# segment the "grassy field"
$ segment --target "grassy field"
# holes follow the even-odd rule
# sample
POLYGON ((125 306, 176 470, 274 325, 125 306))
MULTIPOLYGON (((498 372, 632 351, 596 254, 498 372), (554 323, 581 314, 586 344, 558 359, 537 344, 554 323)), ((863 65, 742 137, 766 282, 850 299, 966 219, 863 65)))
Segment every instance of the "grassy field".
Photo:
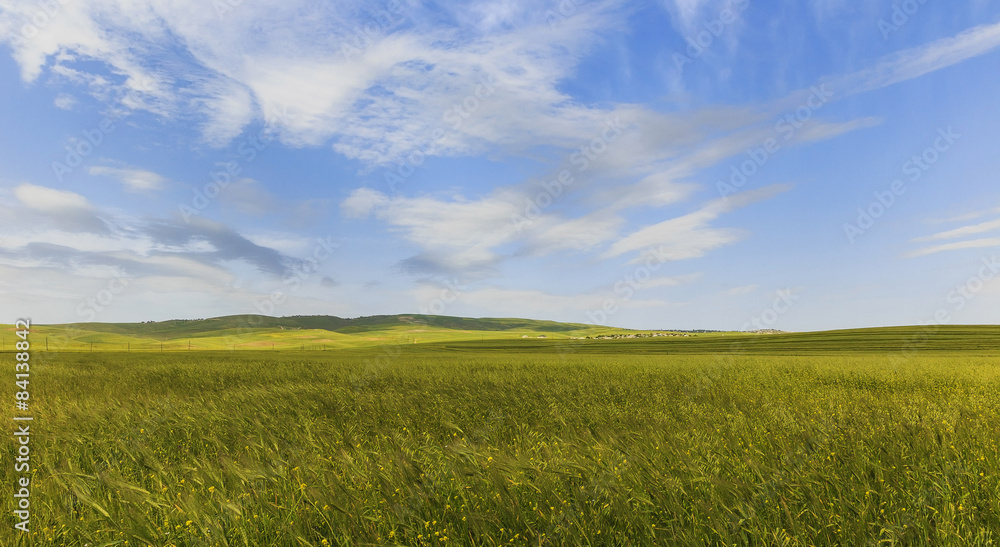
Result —
MULTIPOLYGON (((205 351, 153 353, 36 352, 31 370, 32 454, 31 534, 15 534, 12 516, 0 532, 0 545, 312 546, 341 545, 996 545, 1000 540, 1000 327, 940 327, 775 335, 627 340, 496 340, 394 345, 334 351, 205 351)), ((14 443, 7 440, 0 482, 13 485, 14 443)), ((3 496, 3 514, 12 515, 13 497, 3 496)), ((1 395, 13 400, 13 377, 1 395)))
MULTIPOLYGON (((456 341, 511 340, 547 338, 556 340, 604 334, 627 334, 635 331, 589 325, 506 318, 469 318, 421 315, 376 316, 347 319, 330 316, 297 316, 280 318, 256 315, 241 315, 195 320, 177 320, 142 323, 77 323, 53 325, 33 325, 32 332, 36 346, 62 352, 161 352, 216 350, 270 350, 274 351, 323 350, 382 346, 388 344, 421 344, 456 341)), ((13 325, 0 325, 0 351, 10 348, 17 340, 13 325)))

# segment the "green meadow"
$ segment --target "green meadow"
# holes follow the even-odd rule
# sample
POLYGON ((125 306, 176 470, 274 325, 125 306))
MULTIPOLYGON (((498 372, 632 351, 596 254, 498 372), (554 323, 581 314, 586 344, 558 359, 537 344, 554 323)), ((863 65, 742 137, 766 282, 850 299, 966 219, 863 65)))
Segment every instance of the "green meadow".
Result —
MULTIPOLYGON (((178 320, 144 323, 83 323, 35 326, 31 331, 36 348, 67 352, 91 351, 106 352, 155 352, 219 350, 321 350, 370 347, 400 344, 540 338, 565 339, 606 334, 627 334, 633 331, 589 325, 518 319, 477 319, 413 314, 407 315, 375 316, 350 319, 327 316, 300 316, 279 318, 256 315, 243 315, 195 320, 178 320)), ((12 326, 5 326, 0 335, 0 348, 9 349, 16 340, 12 326)))
MULTIPOLYGON (((353 333, 306 325, 229 333, 195 328, 171 334, 125 326, 34 327, 33 349, 50 337, 50 352, 34 351, 31 368, 31 522, 27 535, 13 530, 14 497, 4 495, 0 545, 137 546, 725 545, 729 546, 996 545, 1000 537, 1000 327, 907 327, 774 335, 709 334, 687 337, 602 340, 575 339, 614 329, 520 325, 494 330, 428 324, 384 327, 381 322, 353 333), (111 344, 126 339, 137 348, 88 351, 87 336, 111 344), (325 349, 296 344, 294 334, 332 340, 325 349), (272 338, 277 348, 246 346, 272 338), (201 340, 200 351, 186 349, 187 340, 201 340)), ((0 481, 13 488, 15 443, 8 435, 0 481)), ((13 366, 2 396, 13 402, 13 366)))

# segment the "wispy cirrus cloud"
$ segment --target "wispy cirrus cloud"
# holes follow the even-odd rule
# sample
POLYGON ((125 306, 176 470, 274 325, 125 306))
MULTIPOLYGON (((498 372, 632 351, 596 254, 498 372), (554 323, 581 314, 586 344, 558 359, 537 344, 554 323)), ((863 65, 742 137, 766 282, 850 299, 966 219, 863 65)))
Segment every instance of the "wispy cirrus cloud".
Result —
POLYGON ((596 118, 601 113, 575 103, 555 86, 571 72, 575 59, 597 43, 601 33, 621 25, 620 2, 583 5, 575 16, 553 29, 544 21, 544 11, 523 3, 474 3, 474 9, 490 13, 494 25, 468 19, 467 5, 403 6, 390 25, 354 55, 343 55, 344 47, 358 42, 358 19, 382 7, 360 2, 339 3, 335 7, 301 1, 245 3, 220 17, 210 4, 187 1, 123 4, 109 0, 68 4, 29 40, 19 39, 18 30, 38 9, 33 5, 6 0, 0 2, 0 33, 13 48, 25 81, 32 82, 45 72, 84 86, 92 95, 128 109, 148 111, 167 118, 200 118, 204 140, 223 146, 255 120, 272 123, 284 143, 294 146, 313 146, 330 142, 339 153, 369 162, 387 162, 429 142, 433 130, 450 126, 445 113, 472 93, 481 80, 494 80, 502 89, 475 116, 455 128, 428 153, 448 156, 482 150, 481 144, 523 146, 525 139, 536 142, 568 141, 581 121, 596 118), (262 23, 274 32, 260 33, 262 23))
MULTIPOLYGON (((377 9, 367 3, 351 2, 333 7, 299 1, 244 3, 221 16, 208 4, 179 0, 166 3, 120 3, 109 0, 69 4, 30 40, 20 39, 18 30, 38 9, 32 4, 1 0, 0 33, 13 48, 25 81, 34 82, 44 71, 84 86, 98 98, 132 110, 144 110, 169 118, 199 118, 204 140, 223 146, 254 121, 271 122, 284 142, 293 146, 314 146, 326 143, 345 156, 377 164, 392 162, 418 148, 428 155, 465 155, 500 148, 512 153, 536 145, 571 147, 578 135, 600 125, 610 115, 631 111, 637 119, 653 113, 626 105, 586 106, 558 89, 560 83, 570 77, 581 56, 601 43, 603 32, 623 26, 628 13, 622 2, 584 3, 573 16, 553 27, 546 23, 543 10, 524 2, 478 2, 468 5, 441 4, 445 17, 414 5, 405 5, 389 25, 355 56, 342 55, 343 45, 357 42, 357 18, 377 9), (454 126, 446 114, 472 94, 484 79, 495 82, 497 91, 479 104, 476 113, 454 126), (261 23, 274 28, 275 32, 259 33, 261 23), (431 138, 437 129, 448 130, 443 138, 431 138), (102 69, 93 69, 86 62, 95 60, 102 69)), ((867 91, 911 79, 985 53, 1000 44, 1000 25, 982 25, 953 37, 894 54, 861 71, 830 80, 841 90, 867 91)), ((672 0, 665 3, 682 29, 696 28, 701 19, 726 7, 727 2, 711 0, 672 0)))
MULTIPOLYGON (((595 198, 589 212, 571 216, 560 210, 548 210, 532 221, 525 231, 512 232, 502 218, 518 210, 536 187, 529 184, 498 189, 490 197, 471 202, 430 198, 391 198, 375 190, 360 189, 344 203, 344 212, 379 210, 378 215, 412 242, 425 247, 427 252, 412 259, 429 270, 435 262, 447 262, 450 256, 464 256, 450 264, 455 267, 464 264, 494 265, 503 258, 495 249, 513 243, 529 255, 543 255, 562 250, 597 252, 604 260, 628 253, 637 253, 632 262, 645 259, 652 247, 671 260, 693 259, 747 237, 745 229, 711 227, 713 222, 728 212, 788 190, 789 186, 779 185, 741 193, 732 201, 716 201, 683 215, 621 234, 625 224, 621 215, 629 209, 670 205, 683 202, 697 190, 697 173, 774 136, 773 119, 786 109, 800 105, 812 90, 808 88, 754 109, 710 108, 674 117, 623 105, 612 107, 606 115, 620 117, 632 132, 623 136, 619 147, 573 186, 573 191, 591 194, 595 198), (434 215, 414 216, 409 206, 434 203, 437 212, 464 219, 461 234, 476 234, 476 245, 462 245, 461 238, 443 244, 445 229, 441 238, 427 237, 431 225, 450 226, 450 221, 438 221, 434 215), (476 210, 493 212, 486 215, 475 214, 476 210)), ((995 28, 984 27, 881 59, 871 68, 828 79, 838 87, 847 87, 861 92, 891 85, 932 72, 991 50, 995 28)), ((789 145, 825 140, 881 123, 875 116, 843 121, 812 119, 800 126, 789 145)))
POLYGON ((300 264, 299 260, 272 248, 257 244, 226 225, 198 217, 187 223, 172 219, 137 219, 99 208, 77 193, 24 183, 13 190, 20 204, 3 206, 4 222, 0 223, 5 234, 0 244, 0 261, 13 261, 28 258, 48 267, 73 270, 81 265, 110 264, 144 272, 148 275, 168 275, 177 271, 157 270, 155 265, 186 264, 198 263, 206 267, 224 268, 226 263, 243 262, 265 274, 280 277, 300 264), (30 215, 34 222, 28 224, 18 221, 30 215))
POLYGON ((772 185, 765 187, 736 194, 733 198, 713 200, 701 208, 690 213, 639 229, 616 241, 604 254, 604 258, 612 258, 628 252, 640 252, 633 262, 637 262, 653 255, 662 262, 666 260, 681 260, 701 257, 708 251, 724 245, 736 242, 745 237, 745 231, 735 229, 710 227, 710 223, 722 215, 760 200, 769 198, 791 188, 787 185, 772 185))
POLYGON ((106 176, 117 180, 122 183, 126 190, 132 192, 147 192, 162 189, 169 180, 154 172, 142 169, 105 166, 93 166, 88 169, 89 174, 99 176, 106 176))
POLYGON ((1000 230, 1000 219, 998 219, 984 222, 940 232, 931 235, 914 238, 913 241, 923 242, 962 237, 996 230, 1000 230))
POLYGON ((951 243, 927 247, 907 253, 905 256, 909 258, 914 258, 943 252, 979 248, 987 248, 1000 246, 1000 237, 994 237, 992 238, 982 238, 951 243))
MULTIPOLYGON (((969 237, 996 231, 1000 231, 1000 219, 994 219, 938 232, 930 235, 913 238, 913 242, 925 243, 936 242, 952 239, 963 239, 959 241, 928 245, 905 254, 907 258, 912 258, 950 251, 1000 246, 1000 237, 984 237, 969 239, 969 237)), ((959 220, 979 218, 982 214, 981 212, 960 217, 959 220)))
POLYGON ((925 45, 904 50, 880 60, 871 67, 837 78, 831 79, 831 85, 840 90, 848 91, 853 94, 859 94, 883 88, 928 74, 954 65, 989 52, 1000 47, 1000 23, 976 26, 952 37, 940 39, 925 45))
MULTIPOLYGON (((31 184, 21 184, 13 189, 14 196, 25 209, 42 221, 48 220, 53 226, 68 232, 78 232, 100 234, 111 234, 111 227, 101 216, 96 208, 83 196, 75 193, 31 184)), ((14 220, 23 216, 18 208, 7 206, 6 216, 13 226, 24 225, 14 220)), ((7 241, 11 240, 12 232, 7 232, 7 241)), ((38 223, 31 223, 26 225, 34 226, 38 223)))

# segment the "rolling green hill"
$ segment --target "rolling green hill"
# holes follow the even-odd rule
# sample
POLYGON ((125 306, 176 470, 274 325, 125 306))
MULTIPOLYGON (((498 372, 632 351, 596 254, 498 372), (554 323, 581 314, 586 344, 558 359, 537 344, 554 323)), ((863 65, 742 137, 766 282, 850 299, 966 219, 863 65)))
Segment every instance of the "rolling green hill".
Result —
MULTIPOLYGON (((1000 325, 903 326, 796 333, 760 334, 729 332, 703 332, 680 336, 649 336, 663 331, 636 331, 580 324, 510 318, 469 318, 413 314, 372 316, 348 319, 331 316, 304 316, 278 317, 242 315, 204 319, 138 323, 80 323, 32 326, 33 348, 42 349, 46 343, 51 351, 163 351, 186 350, 324 350, 372 347, 382 345, 418 345, 428 351, 555 352, 657 354, 771 354, 808 355, 847 352, 906 353, 914 351, 1000 353, 1000 325), (612 335, 614 339, 597 339, 612 335)), ((0 349, 10 350, 15 338, 10 325, 0 328, 0 349)))
POLYGON ((506 331, 514 329, 523 329, 544 332, 567 332, 596 329, 593 325, 563 323, 522 319, 494 318, 469 318, 413 314, 415 315, 380 315, 348 319, 332 316, 304 316, 274 317, 258 315, 242 315, 226 316, 208 319, 180 320, 140 323, 74 323, 62 325, 53 325, 95 332, 104 332, 132 336, 140 336, 164 340, 206 335, 220 331, 246 329, 282 329, 287 330, 316 329, 345 333, 361 333, 403 326, 419 326, 453 330, 506 331))
POLYGON ((935 326, 903 326, 776 334, 718 333, 681 338, 653 338, 598 340, 548 340, 465 342, 458 341, 428 345, 423 350, 478 351, 489 349, 507 352, 541 352, 617 354, 706 354, 815 355, 848 352, 910 355, 915 352, 956 352, 1000 355, 1000 325, 939 325, 935 326))
MULTIPOLYGON (((631 331, 590 325, 511 318, 469 318, 412 314, 408 315, 381 315, 348 319, 332 316, 304 316, 274 317, 258 315, 238 315, 204 319, 133 323, 78 323, 47 325, 33 325, 31 330, 35 349, 41 349, 40 344, 47 344, 50 350, 71 351, 136 351, 274 349, 323 350, 391 344, 406 344, 535 338, 564 339, 602 334, 626 333, 631 331)), ((7 325, 0 335, 0 349, 7 349, 14 342, 13 327, 7 325)))

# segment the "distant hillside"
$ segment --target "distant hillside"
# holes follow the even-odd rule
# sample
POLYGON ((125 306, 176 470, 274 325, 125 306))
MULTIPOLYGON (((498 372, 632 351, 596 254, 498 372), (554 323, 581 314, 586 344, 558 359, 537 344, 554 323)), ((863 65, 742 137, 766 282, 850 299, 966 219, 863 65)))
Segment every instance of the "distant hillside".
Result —
MULTIPOLYGON (((699 331, 639 331, 579 324, 509 318, 468 318, 412 314, 372 316, 348 319, 331 316, 305 316, 275 317, 251 315, 141 323, 82 323, 55 325, 31 325, 32 349, 44 351, 103 351, 262 350, 287 351, 352 349, 388 345, 407 345, 435 351, 443 350, 525 352, 663 353, 768 354, 822 354, 834 352, 856 352, 908 354, 912 352, 971 352, 1000 354, 1000 325, 905 326, 796 333, 750 333, 699 331)), ((0 330, 0 351, 13 351, 17 339, 13 325, 1 325, 0 330)))
POLYGON ((402 327, 428 327, 464 331, 495 331, 526 330, 556 333, 566 333, 597 328, 592 325, 510 318, 473 318, 412 314, 367 316, 349 319, 332 316, 300 316, 274 317, 259 315, 237 315, 203 319, 134 323, 74 323, 62 325, 50 325, 74 328, 82 331, 99 332, 164 340, 212 335, 222 331, 236 331, 252 329, 281 329, 285 330, 316 329, 347 334, 359 334, 402 327))
MULTIPOLYGON (((203 319, 132 323, 76 323, 51 325, 33 324, 31 332, 36 347, 57 351, 143 351, 271 349, 276 350, 321 350, 363 347, 388 344, 415 344, 512 339, 560 339, 581 338, 599 333, 620 333, 624 330, 590 325, 510 318, 469 318, 413 314, 360 317, 351 319, 332 316, 304 316, 274 317, 258 315, 238 315, 203 319)), ((5 326, 0 332, 0 349, 10 349, 15 340, 12 326, 5 326)))
MULTIPOLYGON (((698 336, 637 336, 631 338, 632 334, 602 337, 586 340, 512 340, 460 341, 424 344, 419 351, 493 351, 513 353, 645 354, 713 354, 719 356, 756 355, 825 355, 843 353, 858 353, 879 354, 879 359, 904 360, 916 354, 968 354, 1000 356, 1000 325, 932 325, 864 328, 796 333, 778 333, 766 335, 747 333, 732 333, 698 336)), ((983 374, 994 375, 992 368, 983 374)))

